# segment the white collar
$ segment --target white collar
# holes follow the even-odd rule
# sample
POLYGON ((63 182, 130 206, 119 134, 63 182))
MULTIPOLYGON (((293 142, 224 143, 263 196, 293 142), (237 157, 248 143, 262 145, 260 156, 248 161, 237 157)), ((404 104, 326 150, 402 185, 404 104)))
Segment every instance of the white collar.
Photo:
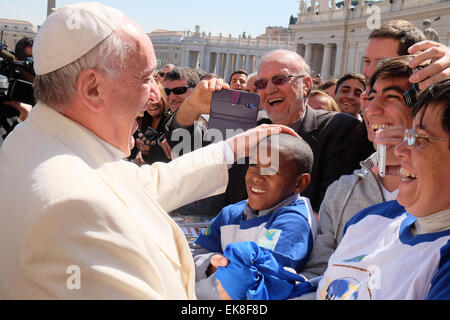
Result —
POLYGON ((448 209, 423 217, 417 217, 417 221, 414 224, 412 229, 413 235, 421 234, 434 233, 450 229, 450 209, 448 209))
POLYGON ((43 130, 62 142, 71 150, 91 165, 95 166, 103 164, 105 162, 116 161, 122 159, 125 154, 119 149, 97 136, 92 132, 78 123, 68 118, 51 107, 39 101, 31 111, 28 118, 43 130))

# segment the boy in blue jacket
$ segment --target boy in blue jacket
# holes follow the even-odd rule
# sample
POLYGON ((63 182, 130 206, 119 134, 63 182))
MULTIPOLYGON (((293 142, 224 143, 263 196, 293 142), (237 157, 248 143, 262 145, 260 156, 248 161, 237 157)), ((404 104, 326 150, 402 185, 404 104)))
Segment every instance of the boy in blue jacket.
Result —
POLYGON ((219 299, 215 277, 215 269, 210 263, 211 256, 215 254, 222 254, 228 244, 245 241, 253 241, 260 247, 270 251, 280 265, 297 271, 301 270, 311 251, 316 230, 316 221, 308 199, 299 195, 308 185, 310 181, 310 174, 313 162, 313 154, 311 149, 304 139, 284 134, 269 137, 259 144, 256 161, 252 161, 245 176, 248 199, 225 207, 211 222, 207 230, 201 233, 194 242, 203 249, 194 252, 194 259, 196 267, 196 293, 198 299, 219 299))

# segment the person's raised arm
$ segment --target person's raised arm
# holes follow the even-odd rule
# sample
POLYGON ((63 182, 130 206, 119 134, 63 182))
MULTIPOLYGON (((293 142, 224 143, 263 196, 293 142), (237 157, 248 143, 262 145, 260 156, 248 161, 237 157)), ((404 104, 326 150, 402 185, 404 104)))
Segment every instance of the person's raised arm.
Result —
POLYGON ((203 80, 198 83, 192 93, 184 102, 179 108, 175 117, 178 124, 185 127, 193 125, 196 120, 198 119, 201 114, 210 114, 210 105, 212 97, 212 92, 224 89, 229 89, 229 85, 222 80, 224 79, 211 79, 209 80, 203 80))
POLYGON ((443 44, 434 41, 426 40, 413 45, 407 50, 411 54, 420 53, 410 61, 409 65, 412 69, 416 67, 426 60, 431 60, 431 64, 416 73, 410 77, 410 82, 415 83, 419 83, 419 88, 422 90, 439 81, 450 77, 450 48, 443 44))

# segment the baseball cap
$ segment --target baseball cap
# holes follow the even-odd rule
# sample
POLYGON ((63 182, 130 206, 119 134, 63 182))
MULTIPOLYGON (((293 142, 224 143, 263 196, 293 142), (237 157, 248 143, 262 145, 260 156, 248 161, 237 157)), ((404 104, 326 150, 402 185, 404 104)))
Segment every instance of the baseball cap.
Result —
POLYGON ((47 18, 40 28, 34 41, 33 48, 34 67, 36 75, 43 75, 52 72, 77 60, 87 53, 106 38, 121 24, 122 20, 125 15, 119 10, 104 5, 99 3, 77 3, 58 8, 51 14, 47 18))

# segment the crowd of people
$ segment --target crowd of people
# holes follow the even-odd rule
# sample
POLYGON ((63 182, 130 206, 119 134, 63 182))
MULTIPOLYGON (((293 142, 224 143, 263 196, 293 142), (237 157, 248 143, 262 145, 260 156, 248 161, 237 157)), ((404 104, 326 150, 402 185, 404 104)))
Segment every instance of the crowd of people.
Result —
MULTIPOLYGON (((32 107, 29 103, 25 103, 25 101, 17 101, 9 99, 8 96, 4 97, 2 93, 0 104, 0 146, 6 137, 15 127, 19 123, 25 120, 32 107)), ((24 37, 17 42, 15 46, 14 55, 9 52, 9 58, 19 62, 23 62, 32 57, 32 53, 33 39, 29 37, 24 37)), ((13 68, 14 73, 16 73, 15 78, 24 81, 26 81, 31 84, 34 80, 34 75, 31 70, 25 69, 21 66, 18 66, 13 68)), ((3 72, 4 68, 0 68, 3 72)), ((2 49, 3 51, 8 49, 2 49)), ((7 73, 5 76, 9 76, 7 73)))
POLYGON ((10 299, 346 299, 450 299, 450 48, 438 42, 428 40, 420 29, 405 20, 388 21, 370 33, 365 53, 363 74, 349 72, 333 79, 321 79, 296 52, 279 49, 263 55, 254 74, 239 68, 228 79, 197 69, 169 64, 158 68, 152 43, 138 25, 118 10, 97 3, 81 3, 58 8, 42 25, 33 44, 36 106, 27 109, 0 148, 0 199, 4 205, 0 217, 0 297, 10 299), (226 89, 246 91, 260 96, 258 127, 213 143, 207 137, 212 92, 226 89), (171 215, 201 215, 211 219, 210 226, 190 245, 171 215), (81 29, 70 29, 65 22, 75 9, 80 13, 81 29), (75 266, 81 271, 75 285, 68 288, 68 267, 75 266), (380 174, 379 145, 385 146, 385 174, 380 174), (413 104, 405 96, 414 95, 413 104))

